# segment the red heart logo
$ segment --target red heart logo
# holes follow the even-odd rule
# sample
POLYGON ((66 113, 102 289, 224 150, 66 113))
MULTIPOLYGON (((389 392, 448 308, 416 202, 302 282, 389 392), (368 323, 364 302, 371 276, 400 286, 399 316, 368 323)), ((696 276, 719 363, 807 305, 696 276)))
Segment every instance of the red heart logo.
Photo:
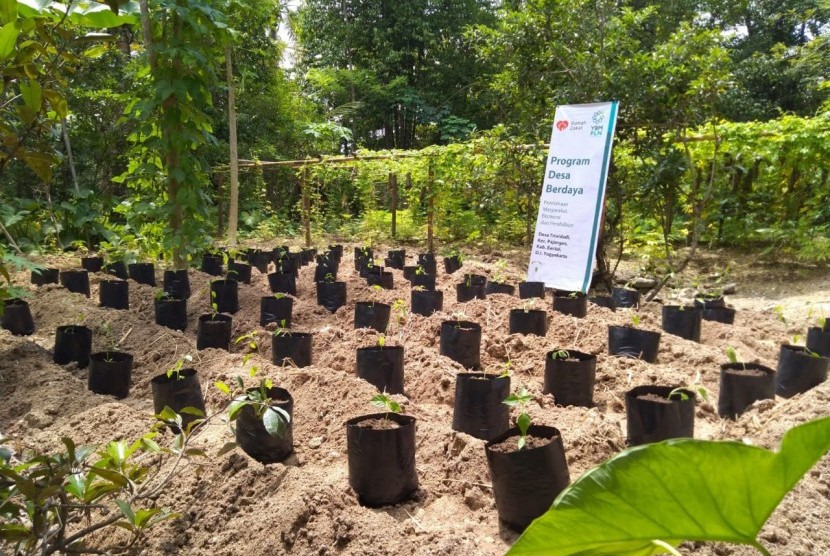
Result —
POLYGON ((566 120, 561 120, 557 122, 556 121, 556 126, 559 131, 563 131, 568 128, 569 124, 570 123, 566 120))

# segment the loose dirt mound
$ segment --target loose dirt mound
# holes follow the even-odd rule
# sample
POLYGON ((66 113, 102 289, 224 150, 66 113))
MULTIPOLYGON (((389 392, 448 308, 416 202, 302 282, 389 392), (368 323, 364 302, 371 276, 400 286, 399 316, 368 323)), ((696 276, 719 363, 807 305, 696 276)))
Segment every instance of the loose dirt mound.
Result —
MULTIPOLYGON (((348 484, 344 421, 376 410, 368 404, 375 388, 354 376, 355 348, 376 344, 376 332, 352 328, 355 301, 409 302, 409 284, 394 270, 395 291, 373 291, 353 271, 353 259, 347 246, 339 276, 348 283, 348 303, 333 315, 316 305, 312 265, 301 270, 292 329, 314 333, 314 365, 303 369, 279 368, 270 363, 270 333, 259 326, 259 300, 269 293, 266 277, 254 269, 252 285, 240 285, 240 311, 234 315, 234 336, 257 330, 260 349, 251 363, 293 394, 295 455, 284 464, 262 466, 237 449, 220 457, 189 463, 158 501, 183 515, 156 528, 137 553, 207 556, 250 554, 416 554, 421 555, 502 554, 517 537, 498 523, 482 441, 451 429, 455 375, 463 368, 437 353, 440 322, 459 316, 482 324, 482 367, 500 373, 508 361, 514 387, 524 384, 535 398, 530 410, 534 422, 556 426, 562 433, 572 480, 625 447, 624 391, 641 384, 686 385, 697 377, 717 401, 719 368, 727 346, 734 346, 744 359, 775 367, 780 343, 806 329, 806 316, 780 321, 768 299, 730 298, 740 308, 734 326, 704 321, 701 344, 663 334, 657 364, 607 356, 607 325, 630 323, 630 313, 590 306, 587 318, 577 319, 550 311, 551 296, 535 305, 548 310, 547 337, 508 335, 508 310, 525 306, 519 298, 499 294, 464 304, 456 303, 455 287, 465 270, 491 274, 490 264, 467 262, 463 271, 449 277, 439 271, 438 288, 444 292, 444 311, 429 317, 394 313, 386 344, 405 346, 405 396, 394 396, 417 420, 417 466, 421 487, 412 501, 391 508, 361 508, 348 484), (556 407, 551 397, 542 394, 545 352, 562 347, 598 354, 595 408, 556 407)), ((152 424, 151 378, 171 367, 183 354, 193 355, 210 411, 222 407, 224 398, 212 383, 248 374, 243 365, 244 342, 231 352, 195 349, 196 318, 209 310, 209 276, 192 270, 188 330, 182 334, 154 324, 154 288, 130 282, 130 310, 116 311, 97 307, 99 274, 91 276, 91 299, 54 286, 41 287, 29 300, 37 327, 35 335, 19 339, 0 329, 0 391, 4 404, 0 427, 17 449, 57 450, 64 435, 80 443, 100 444, 115 438, 135 439, 152 424), (130 396, 120 401, 86 391, 87 370, 53 364, 51 356, 56 326, 83 323, 94 329, 93 352, 116 344, 136 356, 130 396)), ((825 457, 786 499, 765 528, 761 539, 778 555, 830 555, 830 458, 825 457)), ((696 438, 742 440, 773 449, 790 426, 830 413, 830 382, 804 395, 757 404, 736 422, 720 419, 711 402, 697 405, 695 432, 696 438)), ((216 421, 195 442, 213 455, 232 437, 226 426, 216 421)), ((710 544, 682 548, 689 554, 755 554, 752 549, 710 544)), ((660 330, 660 307, 652 303, 640 310, 643 328, 660 330)), ((77 262, 65 260, 58 261, 66 268, 77 262)), ((18 283, 28 283, 28 276, 19 275, 18 283)), ((522 272, 512 268, 516 282, 522 272)))

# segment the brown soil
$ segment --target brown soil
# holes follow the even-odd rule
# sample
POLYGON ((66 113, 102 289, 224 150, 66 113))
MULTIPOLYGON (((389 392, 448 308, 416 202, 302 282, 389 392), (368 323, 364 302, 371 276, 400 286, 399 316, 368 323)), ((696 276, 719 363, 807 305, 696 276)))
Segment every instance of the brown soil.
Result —
MULTIPOLYGON (((547 294, 548 331, 546 336, 507 335, 509 310, 523 307, 524 299, 501 294, 456 304, 455 286, 464 276, 439 274, 436 287, 444 293, 444 310, 429 317, 407 314, 401 322, 394 314, 386 340, 405 347, 405 395, 392 396, 417 420, 417 465, 420 487, 413 499, 391 508, 363 509, 348 484, 345 421, 371 412, 370 400, 377 390, 354 375, 356 347, 376 344, 378 333, 369 329, 353 330, 355 301, 409 302, 409 284, 394 270, 395 290, 374 291, 353 272, 352 246, 346 246, 339 277, 348 284, 348 303, 333 314, 316 305, 312 265, 300 270, 292 329, 313 332, 313 365, 306 368, 272 365, 270 333, 259 326, 259 297, 270 294, 266 277, 254 268, 251 285, 239 284, 240 311, 233 316, 233 337, 256 330, 258 349, 245 365, 248 342, 232 345, 232 352, 194 349, 197 315, 210 312, 209 275, 192 270, 188 329, 182 333, 154 325, 154 288, 130 282, 130 310, 120 311, 98 308, 98 285, 105 275, 91 274, 91 299, 51 284, 40 288, 29 299, 37 330, 31 337, 14 337, 0 329, 0 429, 14 449, 60 450, 62 436, 72 437, 77 444, 101 444, 118 437, 132 441, 148 431, 153 422, 150 379, 172 367, 186 353, 199 373, 209 413, 222 409, 229 400, 212 385, 241 375, 251 387, 265 376, 294 396, 294 455, 286 464, 260 465, 238 449, 216 456, 233 435, 216 419, 194 441, 209 457, 189 459, 157 502, 182 516, 155 527, 133 552, 145 555, 227 556, 240 554, 357 555, 502 555, 518 536, 498 523, 482 441, 451 430, 455 375, 466 370, 438 352, 442 320, 474 321, 482 326, 482 369, 500 375, 509 360, 513 388, 525 386, 534 399, 528 409, 534 423, 554 426, 561 431, 570 472, 575 478, 626 447, 624 393, 635 386, 653 384, 693 384, 698 373, 713 402, 699 402, 695 410, 697 439, 737 439, 773 450, 790 427, 830 413, 830 381, 794 398, 759 401, 735 422, 719 418, 716 411, 720 369, 727 346, 735 347, 741 359, 775 368, 780 344, 814 324, 819 306, 830 315, 830 275, 792 266, 764 266, 751 257, 731 262, 738 292, 726 300, 738 309, 734 326, 704 320, 700 344, 664 334, 657 364, 607 355, 608 324, 630 324, 631 310, 612 311, 590 304, 587 318, 579 319, 551 311, 547 294), (93 329, 93 352, 115 344, 135 356, 130 395, 122 400, 91 393, 86 388, 87 370, 51 362, 56 326, 83 323, 93 329), (543 390, 545 354, 556 347, 597 354, 595 408, 559 407, 543 390), (260 368, 256 378, 248 378, 252 364, 260 368)), ((776 556, 830 555, 830 455, 811 470, 771 517, 760 540, 776 556)), ((684 546, 680 552, 702 556, 755 555, 753 548, 709 543, 684 546)), ((463 271, 491 276, 501 252, 465 259, 463 271)), ((648 302, 640 310, 641 328, 660 331, 660 305, 648 302)), ((705 253, 693 272, 703 274, 725 267, 727 258, 705 253)), ((526 267, 526 254, 507 270, 508 282, 519 283, 526 267)), ((124 533, 114 531, 93 539, 101 547, 125 540, 124 533)), ((74 267, 78 259, 45 259, 50 266, 74 267)), ((673 291, 688 304, 694 295, 690 288, 673 291)), ((28 272, 13 276, 18 284, 29 284, 28 272)))
POLYGON ((670 404, 673 400, 653 394, 646 394, 638 396, 637 395, 637 399, 657 403, 666 404, 670 404))
MULTIPOLYGON (((508 437, 500 442, 490 446, 490 451, 501 453, 512 453, 520 450, 518 448, 519 433, 508 437)), ((553 438, 541 438, 527 434, 525 441, 525 445, 521 450, 528 450, 548 445, 552 442, 553 438)))
POLYGON ((360 421, 355 426, 376 430, 391 430, 400 428, 402 426, 393 420, 380 418, 376 418, 374 419, 368 419, 360 421))
POLYGON ((727 369, 724 373, 731 375, 743 376, 754 377, 758 377, 758 378, 767 376, 767 372, 761 370, 749 368, 745 368, 741 369, 727 369))

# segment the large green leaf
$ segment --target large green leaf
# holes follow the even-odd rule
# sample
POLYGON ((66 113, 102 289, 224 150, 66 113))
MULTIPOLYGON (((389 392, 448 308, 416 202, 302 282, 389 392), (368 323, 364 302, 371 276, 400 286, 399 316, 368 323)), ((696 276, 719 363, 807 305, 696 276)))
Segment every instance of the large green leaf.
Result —
POLYGON ((660 542, 676 547, 684 540, 719 541, 759 546, 756 539, 761 528, 783 498, 809 469, 830 449, 830 416, 795 427, 785 434, 778 453, 739 443, 678 439, 628 449, 587 473, 559 495, 550 510, 532 523, 509 551, 509 555, 542 554, 549 556, 648 555, 669 552, 660 542))
POLYGON ((0 24, 6 24, 10 22, 14 22, 17 17, 17 0, 0 0, 0 24))
MULTIPOLYGON (((68 16, 73 23, 86 27, 97 28, 111 28, 126 24, 135 24, 138 20, 137 16, 138 10, 136 3, 131 1, 119 7, 119 14, 115 13, 108 4, 87 0, 76 2, 71 5, 68 16)), ((51 17, 57 19, 62 19, 66 9, 65 4, 49 0, 19 0, 18 11, 24 18, 39 16, 51 17)))
POLYGON ((7 23, 0 28, 0 61, 4 60, 10 57, 14 51, 15 44, 20 32, 13 21, 8 23, 7 23))

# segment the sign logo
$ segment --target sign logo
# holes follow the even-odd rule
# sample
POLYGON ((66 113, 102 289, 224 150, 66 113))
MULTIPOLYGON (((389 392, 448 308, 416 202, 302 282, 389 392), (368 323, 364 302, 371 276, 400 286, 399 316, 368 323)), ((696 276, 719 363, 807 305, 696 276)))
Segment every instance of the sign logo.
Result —
POLYGON ((593 124, 590 129, 590 136, 597 137, 602 137, 604 128, 602 124, 604 122, 605 114, 604 110, 598 110, 592 114, 592 120, 593 124))
POLYGON ((556 122, 556 127, 559 131, 563 131, 568 128, 569 124, 570 123, 566 120, 561 120, 556 122))

